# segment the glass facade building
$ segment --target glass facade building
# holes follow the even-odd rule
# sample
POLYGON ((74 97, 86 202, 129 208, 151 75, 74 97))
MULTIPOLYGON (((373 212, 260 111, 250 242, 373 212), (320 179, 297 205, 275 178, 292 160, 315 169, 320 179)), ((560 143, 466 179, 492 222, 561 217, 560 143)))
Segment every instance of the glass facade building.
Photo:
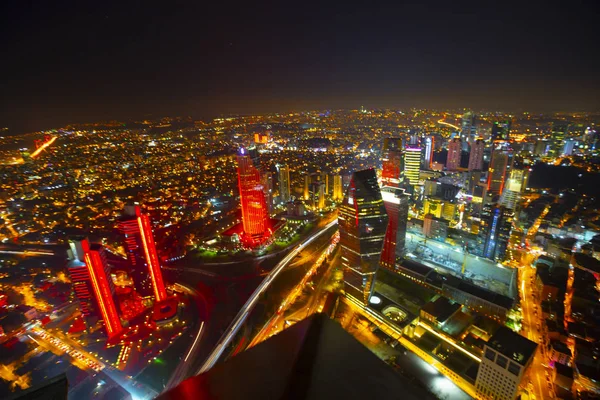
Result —
POLYGON ((353 173, 349 187, 339 210, 338 220, 340 233, 341 255, 346 295, 352 296, 364 304, 367 304, 381 256, 384 239, 388 223, 388 218, 377 180, 377 176, 374 168, 353 173))

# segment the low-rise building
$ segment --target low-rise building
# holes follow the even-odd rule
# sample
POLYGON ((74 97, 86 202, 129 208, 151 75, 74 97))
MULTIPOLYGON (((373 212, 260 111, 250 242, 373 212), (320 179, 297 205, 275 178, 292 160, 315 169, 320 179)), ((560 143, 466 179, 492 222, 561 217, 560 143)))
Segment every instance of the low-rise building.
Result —
POLYGON ((559 341, 555 340, 550 340, 549 351, 551 360, 557 363, 568 365, 570 365, 572 357, 571 351, 567 345, 559 341))
POLYGON ((522 379, 533 358, 538 345, 504 326, 496 331, 484 347, 484 354, 478 372, 475 385, 478 397, 482 399, 507 400, 514 400, 518 394, 518 389, 522 379))
POLYGON ((435 326, 439 328, 443 327, 444 324, 461 309, 461 305, 453 302, 444 297, 438 297, 437 299, 426 304, 420 311, 420 317, 435 326))

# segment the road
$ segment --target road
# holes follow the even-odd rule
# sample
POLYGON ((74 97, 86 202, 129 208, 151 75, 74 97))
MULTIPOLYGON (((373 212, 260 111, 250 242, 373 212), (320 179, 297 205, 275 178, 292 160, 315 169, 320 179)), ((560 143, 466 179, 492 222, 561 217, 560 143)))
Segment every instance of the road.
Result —
MULTIPOLYGON (((327 268, 320 277, 318 284, 314 286, 306 303, 302 305, 290 314, 287 313, 296 302, 297 298, 307 289, 308 282, 312 280, 319 267, 325 262, 326 257, 334 252, 339 242, 339 233, 337 230, 325 250, 320 249, 321 253, 314 264, 307 272, 303 278, 290 292, 280 305, 277 311, 264 325, 247 347, 249 348, 261 342, 285 329, 288 326, 287 321, 296 321, 301 320, 315 313, 323 301, 323 290, 329 276, 340 255, 337 251, 336 256, 329 264, 327 268)), ((319 251, 314 251, 313 256, 319 251)))
POLYGON ((213 367, 219 359, 231 341, 238 332, 246 320, 261 296, 269 287, 273 281, 290 263, 303 249, 337 224, 337 219, 335 219, 327 224, 300 243, 286 256, 280 261, 260 284, 240 310, 217 344, 215 348, 197 373, 202 373, 213 367))
MULTIPOLYGON (((546 327, 540 304, 540 299, 536 289, 536 270, 533 264, 535 260, 535 255, 529 251, 517 250, 520 254, 520 264, 518 267, 519 287, 523 320, 523 326, 521 334, 530 340, 538 343, 538 347, 529 371, 529 377, 525 387, 535 399, 549 399, 554 398, 554 392, 550 378, 551 374, 549 368, 545 367, 548 363, 548 357, 545 350, 547 342, 547 336, 546 327)), ((527 232, 527 243, 531 243, 535 237, 538 229, 550 207, 546 207, 527 232)))
POLYGON ((364 310, 345 300, 340 308, 344 315, 340 321, 343 327, 380 358, 384 360, 394 357, 396 366, 409 375, 416 378, 433 393, 439 398, 446 399, 467 400, 475 397, 475 392, 471 385, 456 378, 448 379, 449 370, 439 361, 417 347, 397 332, 393 332, 381 321, 373 319, 370 315, 365 314, 364 310), (369 323, 374 323, 379 326, 381 330, 391 336, 388 344, 383 342, 368 329, 372 325, 369 323), (401 345, 394 348, 390 346, 394 341, 392 337, 396 339, 401 345), (406 350, 402 349, 402 345, 406 350))
MULTIPOLYGON (((192 362, 197 356, 200 347, 199 345, 204 334, 205 321, 201 321, 199 325, 198 330, 195 335, 194 340, 180 363, 172 374, 164 390, 164 392, 178 385, 182 381, 190 375, 190 370, 192 367, 192 362)), ((198 291, 186 285, 175 283, 176 287, 194 298, 198 298, 202 297, 198 291)), ((203 301, 204 309, 203 316, 207 316, 206 301, 203 301)))
POLYGON ((32 325, 27 331, 27 336, 42 346, 48 349, 59 356, 67 355, 70 362, 77 367, 87 372, 91 375, 96 373, 100 376, 104 374, 113 381, 121 386, 132 395, 133 398, 143 400, 155 398, 158 394, 156 391, 136 381, 131 377, 116 369, 105 364, 88 352, 79 347, 74 341, 64 338, 60 338, 36 325, 32 325))

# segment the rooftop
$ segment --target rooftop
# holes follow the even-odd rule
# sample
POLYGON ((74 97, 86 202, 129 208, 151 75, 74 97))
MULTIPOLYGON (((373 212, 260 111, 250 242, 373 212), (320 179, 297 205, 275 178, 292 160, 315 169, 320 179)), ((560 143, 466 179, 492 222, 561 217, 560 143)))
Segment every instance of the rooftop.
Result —
POLYGON ((445 297, 440 297, 433 301, 428 303, 420 310, 436 318, 438 322, 442 324, 444 323, 461 308, 460 304, 452 302, 445 297))
POLYGON ((322 314, 317 314, 296 324, 277 335, 255 346, 216 366, 203 374, 187 379, 178 386, 160 396, 160 400, 173 399, 280 399, 284 398, 305 399, 329 399, 333 398, 356 399, 392 397, 401 397, 407 400, 432 398, 427 392, 409 383, 337 324, 322 314))
POLYGON ((534 354, 537 348, 537 344, 505 327, 500 327, 494 334, 487 343, 487 346, 501 353, 510 359, 522 365, 526 365, 529 360, 534 354))

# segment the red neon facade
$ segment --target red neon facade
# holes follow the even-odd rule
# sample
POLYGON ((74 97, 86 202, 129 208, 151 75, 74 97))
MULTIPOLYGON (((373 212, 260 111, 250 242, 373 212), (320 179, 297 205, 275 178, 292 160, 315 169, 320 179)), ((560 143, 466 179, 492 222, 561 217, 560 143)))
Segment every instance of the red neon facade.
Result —
POLYGON ((402 180, 404 171, 403 160, 402 143, 401 139, 392 139, 394 138, 384 140, 382 163, 382 184, 385 186, 391 186, 398 187, 401 180, 402 180))
POLYGON ((83 316, 88 316, 92 314, 93 310, 92 299, 92 295, 90 292, 90 274, 88 268, 85 264, 79 263, 81 264, 70 266, 68 269, 74 291, 80 305, 80 310, 83 316))
POLYGON ((126 207, 124 218, 118 223, 119 229, 124 236, 125 247, 129 261, 131 265, 131 277, 133 278, 136 290, 144 297, 153 295, 156 301, 162 301, 166 299, 167 295, 163 279, 149 216, 142 213, 140 207, 136 205, 126 207))
POLYGON ((161 301, 165 300, 167 296, 163 280, 157 253, 148 216, 141 214, 137 219, 142 241, 145 256, 151 278, 156 300, 161 301))
POLYGON ((397 240, 399 209, 398 204, 384 200, 384 204, 388 217, 388 223, 384 239, 380 261, 383 266, 393 270, 395 269, 397 240))
POLYGON ((121 322, 116 308, 113 295, 114 291, 111 287, 110 277, 107 265, 101 247, 97 247, 93 249, 85 248, 85 263, 88 269, 90 278, 98 305, 101 318, 104 320, 107 333, 109 339, 121 332, 122 328, 121 322))
POLYGON ((241 238, 243 245, 250 247, 255 247, 265 242, 271 235, 270 222, 262 184, 260 177, 260 172, 253 163, 252 158, 244 148, 241 148, 237 158, 238 167, 237 169, 242 215, 243 232, 241 238))

